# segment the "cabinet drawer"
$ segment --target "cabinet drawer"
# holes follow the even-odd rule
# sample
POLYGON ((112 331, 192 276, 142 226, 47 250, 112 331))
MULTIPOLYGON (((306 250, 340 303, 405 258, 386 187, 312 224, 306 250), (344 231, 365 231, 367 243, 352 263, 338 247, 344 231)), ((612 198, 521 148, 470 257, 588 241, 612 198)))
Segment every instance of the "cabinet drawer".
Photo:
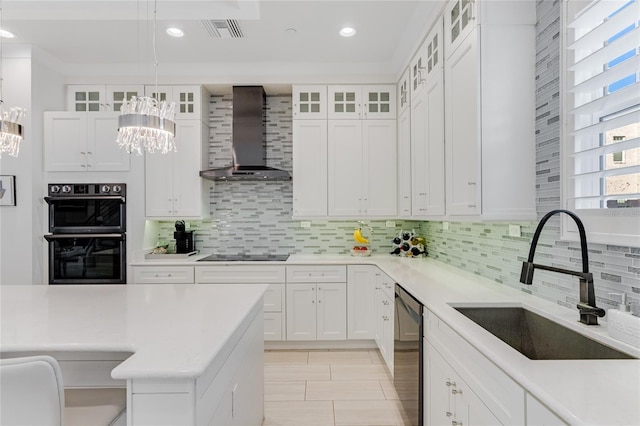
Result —
POLYGON ((255 283, 263 284, 270 283, 284 283, 285 279, 285 266, 275 265, 253 266, 255 265, 239 266, 219 265, 221 266, 199 266, 195 267, 196 283, 244 283, 248 284, 255 283))
POLYGON ((287 282, 295 283, 314 282, 312 283, 323 282, 346 282, 346 266, 342 265, 332 266, 321 266, 310 265, 306 266, 286 266, 286 274, 287 282))
POLYGON ((283 289, 285 284, 269 284, 263 298, 264 304, 264 312, 282 312, 283 289))
POLYGON ((426 316, 425 337, 445 358, 482 401, 499 420, 503 424, 525 424, 525 392, 523 388, 475 348, 432 312, 428 312, 426 316))
POLYGON ((133 267, 134 277, 134 284, 165 284, 188 283, 194 283, 194 267, 190 266, 157 266, 133 267))

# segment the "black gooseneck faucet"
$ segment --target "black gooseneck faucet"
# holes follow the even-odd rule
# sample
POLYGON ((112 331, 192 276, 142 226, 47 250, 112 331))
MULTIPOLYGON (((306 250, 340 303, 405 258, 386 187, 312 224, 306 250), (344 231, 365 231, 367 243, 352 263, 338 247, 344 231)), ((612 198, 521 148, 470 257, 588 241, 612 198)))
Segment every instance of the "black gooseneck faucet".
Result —
POLYGON ((577 305, 580 315, 580 322, 589 325, 598 325, 597 317, 604 317, 605 313, 603 309, 597 307, 595 303, 595 296, 593 276, 589 271, 587 244, 586 235, 583 223, 575 213, 567 210, 558 209, 550 211, 542 218, 535 231, 531 245, 527 261, 523 262, 520 280, 521 283, 531 285, 535 269, 539 269, 577 276, 580 281, 580 300, 577 305), (570 216, 577 225, 580 237, 581 252, 582 258, 582 272, 532 263, 539 237, 544 226, 550 217, 560 213, 564 213, 570 216))

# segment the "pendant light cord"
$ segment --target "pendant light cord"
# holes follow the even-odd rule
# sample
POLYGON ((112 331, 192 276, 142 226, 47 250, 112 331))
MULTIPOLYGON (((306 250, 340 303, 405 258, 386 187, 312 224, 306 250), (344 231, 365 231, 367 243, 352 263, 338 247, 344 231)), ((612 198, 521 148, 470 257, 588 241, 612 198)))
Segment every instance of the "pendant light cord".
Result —
POLYGON ((160 102, 160 95, 158 91, 158 64, 156 48, 156 30, 157 8, 157 0, 154 0, 154 8, 153 15, 154 13, 153 28, 152 43, 153 47, 154 61, 155 83, 155 92, 157 97, 158 102, 160 102))
MULTIPOLYGON (((2 107, 4 102, 3 97, 3 43, 2 39, 5 38, 0 34, 0 122, 2 119, 2 107)), ((2 0, 0 0, 0 30, 3 30, 3 20, 2 22, 3 14, 3 7, 2 0)))

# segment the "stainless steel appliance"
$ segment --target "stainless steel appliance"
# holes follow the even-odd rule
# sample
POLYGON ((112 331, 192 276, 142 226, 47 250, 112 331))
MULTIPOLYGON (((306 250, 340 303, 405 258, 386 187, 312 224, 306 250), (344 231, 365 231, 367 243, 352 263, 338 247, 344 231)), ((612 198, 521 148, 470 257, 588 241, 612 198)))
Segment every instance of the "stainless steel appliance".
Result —
POLYGON ((126 184, 82 184, 48 184, 48 195, 45 199, 49 206, 49 234, 43 236, 48 242, 49 284, 126 284, 126 184))
POLYGON ((286 261, 290 255, 288 254, 223 254, 213 254, 206 257, 199 260, 199 261, 210 262, 219 262, 252 261, 286 261))
POLYGON ((423 379, 424 375, 423 366, 423 305, 396 283, 395 288, 395 319, 398 325, 394 339, 394 386, 406 415, 412 426, 423 426, 423 379))

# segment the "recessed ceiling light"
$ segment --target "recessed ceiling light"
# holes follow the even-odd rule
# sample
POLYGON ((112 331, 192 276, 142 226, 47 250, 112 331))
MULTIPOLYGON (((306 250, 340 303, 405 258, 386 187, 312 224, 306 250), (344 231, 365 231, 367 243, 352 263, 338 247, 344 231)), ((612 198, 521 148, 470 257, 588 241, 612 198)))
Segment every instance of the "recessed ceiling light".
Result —
POLYGON ((354 35, 355 35, 356 31, 354 28, 348 27, 343 27, 339 32, 340 35, 344 37, 350 37, 354 35))
POLYGON ((14 38, 15 36, 14 34, 6 30, 4 30, 0 29, 0 37, 9 38, 14 38))
POLYGON ((184 33, 181 29, 173 27, 171 28, 169 28, 166 30, 167 34, 168 34, 173 37, 180 37, 184 36, 184 33))

